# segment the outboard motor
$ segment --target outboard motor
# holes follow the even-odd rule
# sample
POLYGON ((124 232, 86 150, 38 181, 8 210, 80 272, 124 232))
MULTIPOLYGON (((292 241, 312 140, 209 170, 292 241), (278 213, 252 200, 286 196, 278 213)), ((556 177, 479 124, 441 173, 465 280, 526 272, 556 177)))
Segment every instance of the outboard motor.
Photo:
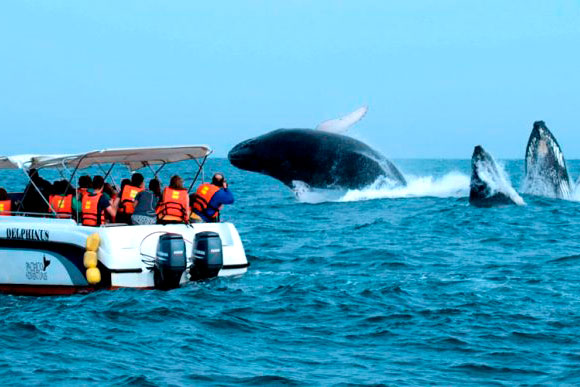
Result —
POLYGON ((186 268, 186 247, 183 238, 180 234, 167 233, 160 236, 157 248, 157 252, 154 270, 154 278, 155 288, 164 290, 173 289, 179 287, 179 283, 183 273, 186 268))
POLYGON ((199 280, 216 277, 223 266, 222 242, 218 233, 212 232, 201 232, 196 235, 193 250, 193 263, 190 268, 191 280, 199 280))

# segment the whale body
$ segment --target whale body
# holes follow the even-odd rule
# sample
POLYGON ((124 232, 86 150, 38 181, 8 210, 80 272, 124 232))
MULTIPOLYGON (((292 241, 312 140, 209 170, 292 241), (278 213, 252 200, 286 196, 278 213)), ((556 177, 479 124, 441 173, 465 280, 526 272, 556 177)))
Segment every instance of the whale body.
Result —
POLYGON ((405 179, 396 166, 382 155, 365 144, 353 138, 333 132, 309 129, 278 129, 255 138, 244 141, 235 146, 227 155, 231 164, 241 169, 260 173, 273 177, 289 187, 293 187, 293 182, 303 182, 312 188, 333 189, 358 189, 373 184, 382 177, 389 186, 401 186, 406 185, 405 179))
POLYGON ((472 171, 470 183, 470 191, 469 200, 470 204, 479 207, 491 207, 497 205, 508 205, 512 204, 521 205, 525 204, 522 198, 516 192, 513 188, 504 172, 500 169, 492 156, 483 149, 483 147, 478 145, 474 149, 471 161, 472 171))
POLYGON ((543 121, 535 121, 533 127, 526 149, 525 158, 525 175, 522 189, 524 193, 534 195, 565 199, 571 197, 572 193, 572 184, 570 180, 562 150, 555 138, 543 121))

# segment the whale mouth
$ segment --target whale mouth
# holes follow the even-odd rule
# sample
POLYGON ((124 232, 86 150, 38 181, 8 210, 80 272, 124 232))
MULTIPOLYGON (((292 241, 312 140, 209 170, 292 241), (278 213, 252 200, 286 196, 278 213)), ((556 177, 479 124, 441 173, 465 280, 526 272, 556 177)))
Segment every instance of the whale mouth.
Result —
POLYGON ((238 144, 231 149, 228 154, 228 159, 232 165, 240 169, 254 171, 256 170, 258 163, 253 140, 248 140, 238 144))

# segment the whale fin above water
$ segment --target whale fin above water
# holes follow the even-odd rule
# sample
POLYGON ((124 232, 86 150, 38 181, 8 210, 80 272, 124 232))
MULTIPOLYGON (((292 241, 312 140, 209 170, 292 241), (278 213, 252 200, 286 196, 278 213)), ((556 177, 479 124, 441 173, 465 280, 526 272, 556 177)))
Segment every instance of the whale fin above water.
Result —
POLYGON ((472 173, 470 183, 470 191, 469 200, 470 204, 479 207, 491 207, 495 205, 502 205, 511 204, 522 205, 526 204, 513 188, 506 174, 497 164, 491 155, 478 145, 474 149, 471 162, 472 166, 472 173))
POLYGON ((321 122, 315 129, 318 130, 327 132, 340 134, 345 133, 348 129, 359 121, 364 117, 368 110, 368 106, 364 106, 342 117, 321 122))

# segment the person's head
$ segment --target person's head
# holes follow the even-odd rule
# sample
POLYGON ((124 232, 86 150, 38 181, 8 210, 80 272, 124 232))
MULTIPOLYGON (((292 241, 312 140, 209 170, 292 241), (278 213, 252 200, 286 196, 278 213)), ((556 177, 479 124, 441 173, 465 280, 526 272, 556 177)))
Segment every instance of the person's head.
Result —
POLYGON ((175 189, 184 189, 183 184, 183 180, 180 176, 176 175, 175 175, 171 177, 170 182, 170 188, 175 189))
POLYGON ((223 186, 225 179, 224 175, 221 173, 215 173, 212 178, 212 185, 218 186, 219 187, 223 187, 223 186))
POLYGON ((160 197, 161 195, 161 188, 159 180, 154 178, 155 179, 151 179, 149 183, 149 190, 153 192, 156 196, 160 197))
POLYGON ((7 192, 4 188, 0 188, 0 200, 8 200, 9 198, 7 192))
POLYGON ((141 187, 144 183, 144 178, 142 174, 138 173, 134 173, 131 177, 131 185, 135 187, 141 187))
POLYGON ((57 180, 59 181, 55 181, 53 185, 53 190, 56 195, 64 195, 68 185, 66 181, 67 180, 57 180))
POLYGON ((129 184, 131 184, 131 180, 126 178, 121 181, 121 192, 122 192, 125 186, 129 184))
POLYGON ((91 177, 87 175, 82 175, 84 176, 80 176, 78 180, 78 186, 79 188, 88 189, 92 187, 92 182, 91 177))
POLYGON ((101 190, 104 186, 104 179, 103 177, 99 175, 95 175, 93 178, 92 183, 92 187, 95 191, 97 190, 101 190))

